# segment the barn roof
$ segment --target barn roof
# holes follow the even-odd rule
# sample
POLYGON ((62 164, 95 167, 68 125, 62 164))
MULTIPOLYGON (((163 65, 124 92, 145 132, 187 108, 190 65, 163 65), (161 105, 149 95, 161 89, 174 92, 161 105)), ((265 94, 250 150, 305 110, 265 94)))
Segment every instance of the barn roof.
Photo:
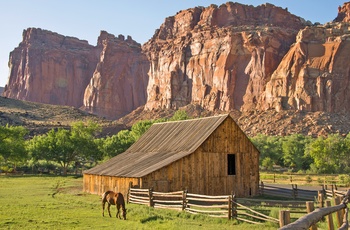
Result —
POLYGON ((84 171, 85 174, 92 174, 123 177, 142 177, 184 157, 194 152, 216 129, 228 116, 232 119, 230 114, 211 117, 180 121, 159 123, 154 124, 128 149, 124 152, 97 166, 91 169, 84 171))

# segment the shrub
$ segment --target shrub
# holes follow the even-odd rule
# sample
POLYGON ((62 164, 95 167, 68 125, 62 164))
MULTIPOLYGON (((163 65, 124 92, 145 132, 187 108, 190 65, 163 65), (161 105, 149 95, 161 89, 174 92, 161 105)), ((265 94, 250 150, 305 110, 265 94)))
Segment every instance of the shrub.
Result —
POLYGON ((306 177, 306 181, 307 183, 311 183, 313 181, 310 175, 309 175, 307 176, 306 177))

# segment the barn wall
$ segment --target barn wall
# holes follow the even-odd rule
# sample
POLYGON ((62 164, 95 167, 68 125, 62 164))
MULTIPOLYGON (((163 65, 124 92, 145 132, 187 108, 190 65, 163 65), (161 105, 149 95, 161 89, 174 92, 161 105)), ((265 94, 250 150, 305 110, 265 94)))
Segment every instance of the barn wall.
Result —
POLYGON ((187 189, 192 193, 212 195, 225 195, 233 193, 240 197, 254 196, 258 194, 259 175, 259 153, 252 143, 231 118, 227 118, 213 133, 194 153, 150 174, 143 178, 143 188, 153 187, 154 191, 175 191, 187 189), (228 175, 227 168, 227 154, 236 154, 236 175, 228 175))
POLYGON ((130 182, 135 186, 140 186, 141 182, 143 181, 139 178, 128 178, 122 177, 102 176, 98 175, 84 174, 83 177, 83 191, 86 192, 100 195, 104 193, 105 191, 110 190, 117 192, 121 192, 125 197, 126 199, 126 193, 127 195, 130 183, 130 182))

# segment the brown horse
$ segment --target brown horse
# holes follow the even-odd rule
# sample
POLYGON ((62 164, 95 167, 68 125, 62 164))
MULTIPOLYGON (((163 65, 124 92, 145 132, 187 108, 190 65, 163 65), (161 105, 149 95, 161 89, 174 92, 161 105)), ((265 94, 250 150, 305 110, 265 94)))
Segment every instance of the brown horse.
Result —
POLYGON ((111 217, 110 208, 111 205, 116 205, 117 213, 116 212, 116 217, 119 217, 121 220, 120 211, 120 207, 122 207, 122 211, 123 219, 126 220, 126 214, 125 203, 123 195, 120 192, 116 193, 112 192, 114 191, 106 191, 102 196, 102 205, 103 211, 102 213, 104 217, 105 202, 106 203, 107 201, 108 205, 108 212, 110 217, 111 217))

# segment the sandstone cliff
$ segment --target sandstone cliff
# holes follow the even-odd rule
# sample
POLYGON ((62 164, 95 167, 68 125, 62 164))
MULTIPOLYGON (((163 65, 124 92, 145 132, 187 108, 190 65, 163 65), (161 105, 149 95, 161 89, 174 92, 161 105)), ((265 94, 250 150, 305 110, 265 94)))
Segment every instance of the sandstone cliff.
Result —
POLYGON ((350 2, 345 2, 343 5, 338 7, 338 14, 336 18, 335 17, 334 22, 350 22, 350 2))
POLYGON ((68 105, 110 118, 118 118, 145 104, 147 95, 146 91, 148 76, 149 63, 145 55, 141 53, 141 45, 132 40, 129 35, 126 40, 121 34, 118 38, 102 30, 96 46, 89 45, 88 42, 71 37, 67 37, 50 31, 34 28, 29 28, 23 32, 23 40, 19 45, 10 55, 9 65, 10 71, 9 80, 2 95, 10 98, 56 105, 68 105))
MULTIPOLYGON (((268 109, 272 108, 277 110, 286 109, 312 111, 341 112, 347 112, 350 108, 350 61, 348 55, 350 48, 350 23, 346 22, 335 22, 341 18, 345 21, 348 21, 349 17, 342 17, 338 16, 334 22, 312 27, 307 27, 299 32, 296 43, 291 48, 284 58, 266 86, 266 90, 261 105, 264 109, 268 109)), ((350 9, 350 3, 346 3, 341 9, 350 9)), ((339 14, 343 15, 345 11, 339 10, 339 14)))
POLYGON ((87 41, 80 40, 76 38, 63 36, 46 30, 30 28, 23 32, 23 40, 15 50, 10 53, 9 66, 10 73, 8 82, 4 90, 3 95, 10 98, 50 104, 63 105, 67 105, 79 107, 83 104, 83 97, 86 86, 87 86, 98 61, 99 48, 89 45, 87 41))
POLYGON ((350 2, 346 3, 338 9, 338 15, 334 21, 323 25, 313 25, 281 8, 270 4, 261 5, 256 7, 229 2, 219 6, 197 7, 181 11, 174 16, 167 18, 151 39, 142 46, 128 37, 112 35, 102 31, 96 46, 90 45, 85 41, 40 29, 30 28, 23 32, 23 41, 9 56, 10 77, 3 95, 11 98, 52 104, 71 105, 108 118, 118 118, 143 105, 146 111, 161 111, 158 109, 175 109, 192 104, 208 111, 231 111, 235 109, 244 112, 255 110, 283 110, 337 112, 347 112, 350 108, 349 80, 350 64, 347 55, 350 45, 350 2))
POLYGON ((226 111, 234 109, 242 109, 246 110, 254 108, 268 80, 291 45, 295 41, 295 37, 299 30, 305 26, 306 22, 302 19, 289 13, 287 10, 267 4, 256 7, 243 5, 238 3, 229 2, 220 6, 212 5, 206 8, 198 7, 179 12, 175 16, 167 18, 150 41, 143 45, 143 49, 152 64, 149 72, 148 97, 145 109, 170 108, 177 108, 191 103, 199 105, 208 110, 220 109, 226 111))
POLYGON ((149 63, 146 56, 141 53, 141 45, 132 40, 129 35, 126 40, 121 34, 117 37, 106 32, 102 31, 98 41, 98 46, 102 46, 102 51, 94 73, 85 91, 84 100, 84 109, 93 113, 110 118, 118 118, 145 104, 147 95, 146 90, 148 79, 147 73, 149 68, 149 63))

